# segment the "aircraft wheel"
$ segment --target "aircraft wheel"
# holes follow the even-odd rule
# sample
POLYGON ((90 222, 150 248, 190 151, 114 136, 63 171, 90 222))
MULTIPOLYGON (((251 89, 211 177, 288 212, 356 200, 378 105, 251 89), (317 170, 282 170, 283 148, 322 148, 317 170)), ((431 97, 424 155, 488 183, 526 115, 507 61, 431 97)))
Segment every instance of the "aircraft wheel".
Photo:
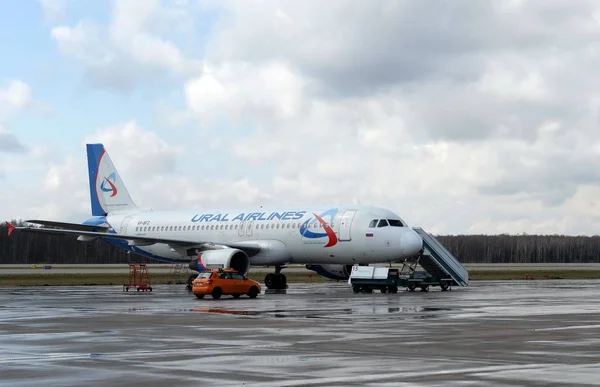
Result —
POLYGON ((193 285, 193 281, 197 276, 197 274, 193 274, 189 276, 187 280, 187 289, 190 290, 191 290, 193 285))
POLYGON ((266 275, 264 280, 265 286, 270 289, 274 288, 277 281, 277 278, 275 274, 274 273, 270 273, 266 275))
POLYGON ((280 289, 286 289, 287 287, 287 277, 284 275, 286 274, 279 273, 277 276, 277 288, 280 289))

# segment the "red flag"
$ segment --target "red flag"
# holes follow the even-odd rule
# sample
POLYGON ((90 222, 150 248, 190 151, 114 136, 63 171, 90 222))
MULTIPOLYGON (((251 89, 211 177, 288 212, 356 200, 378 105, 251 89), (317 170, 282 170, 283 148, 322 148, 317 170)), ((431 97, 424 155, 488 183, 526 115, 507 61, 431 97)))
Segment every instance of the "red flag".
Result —
POLYGON ((10 237, 12 233, 15 229, 15 227, 11 224, 12 223, 6 222, 8 229, 8 236, 10 237))

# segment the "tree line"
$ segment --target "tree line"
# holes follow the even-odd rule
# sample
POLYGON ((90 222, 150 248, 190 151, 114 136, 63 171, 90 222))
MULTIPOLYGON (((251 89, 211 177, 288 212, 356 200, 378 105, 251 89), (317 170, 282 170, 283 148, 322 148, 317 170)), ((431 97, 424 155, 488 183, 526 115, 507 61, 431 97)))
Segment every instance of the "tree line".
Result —
MULTIPOLYGON (((587 263, 600 262, 600 236, 529 235, 455 235, 435 236, 461 263, 587 263)), ((0 226, 0 264, 113 264, 143 261, 141 257, 102 241, 84 242, 77 241, 77 236, 55 235, 16 231, 8 238, 8 226, 3 222, 0 226)), ((12 224, 22 226, 24 222, 12 220, 12 224)))

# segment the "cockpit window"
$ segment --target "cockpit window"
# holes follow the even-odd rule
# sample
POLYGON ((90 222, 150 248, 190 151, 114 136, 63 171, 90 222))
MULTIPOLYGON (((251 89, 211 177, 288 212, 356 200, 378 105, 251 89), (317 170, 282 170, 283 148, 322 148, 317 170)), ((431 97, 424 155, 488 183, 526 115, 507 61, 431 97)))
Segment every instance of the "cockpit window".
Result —
POLYGON ((375 219, 371 221, 369 225, 369 228, 375 228, 377 224, 378 220, 376 219, 375 219))
POLYGON ((393 219, 388 219, 389 225, 393 227, 405 227, 401 220, 393 219))
POLYGON ((387 227, 388 225, 388 223, 386 219, 380 219, 377 227, 379 228, 383 227, 387 227))

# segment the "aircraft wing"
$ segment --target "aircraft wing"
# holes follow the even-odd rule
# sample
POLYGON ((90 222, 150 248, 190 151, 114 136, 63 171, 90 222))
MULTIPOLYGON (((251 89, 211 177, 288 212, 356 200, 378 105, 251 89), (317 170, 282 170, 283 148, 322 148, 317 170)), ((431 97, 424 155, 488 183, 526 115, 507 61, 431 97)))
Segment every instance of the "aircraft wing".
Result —
POLYGON ((54 221, 40 220, 26 220, 25 222, 34 224, 38 224, 46 226, 55 227, 65 228, 73 230, 88 231, 105 231, 109 230, 109 226, 95 225, 88 225, 77 223, 58 222, 54 221))
POLYGON ((157 243, 167 244, 174 248, 196 248, 200 250, 210 250, 228 248, 235 248, 244 251, 250 256, 256 255, 261 249, 258 244, 250 243, 227 243, 229 244, 216 243, 208 241, 188 240, 129 235, 104 232, 86 231, 63 229, 38 228, 34 227, 15 227, 14 230, 52 234, 85 236, 89 238, 96 238, 119 239, 128 241, 129 245, 136 246, 149 245, 157 243))

